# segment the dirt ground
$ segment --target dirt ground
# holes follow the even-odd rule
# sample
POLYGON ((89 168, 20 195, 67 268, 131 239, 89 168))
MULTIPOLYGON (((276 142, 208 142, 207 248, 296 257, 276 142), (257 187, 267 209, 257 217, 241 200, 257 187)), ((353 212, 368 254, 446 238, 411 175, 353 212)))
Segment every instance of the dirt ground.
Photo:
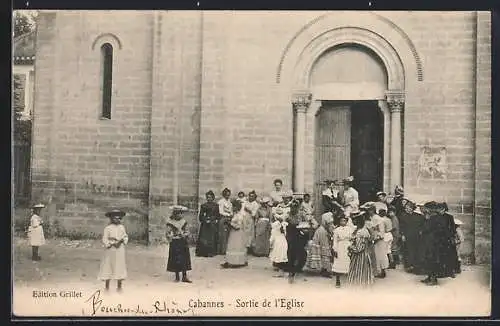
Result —
POLYGON ((423 277, 408 274, 399 269, 389 271, 386 279, 379 280, 369 289, 356 289, 345 285, 339 289, 335 288, 333 280, 306 273, 298 276, 294 284, 288 284, 286 279, 272 277, 274 273, 267 258, 249 257, 249 267, 225 270, 218 267, 224 256, 208 258, 195 257, 192 250, 192 270, 189 274, 193 284, 173 283, 173 275, 165 271, 167 247, 147 247, 131 244, 127 246, 128 279, 124 283, 124 293, 118 293, 113 289, 108 293, 100 293, 101 306, 95 311, 93 294, 104 287, 96 278, 103 249, 98 241, 81 241, 51 240, 39 250, 43 261, 33 263, 30 258, 31 250, 25 239, 15 238, 14 242, 13 263, 13 308, 16 315, 76 316, 120 316, 326 316, 489 316, 491 303, 489 268, 482 266, 464 266, 463 272, 454 279, 441 279, 439 287, 428 287, 418 281, 423 277), (57 298, 38 298, 34 291, 55 292, 57 298), (218 307, 195 306, 198 301, 220 302, 218 307), (62 297, 60 290, 80 293, 78 298, 62 297), (160 311, 154 306, 157 300, 170 309, 160 311), (116 309, 116 305, 134 307, 130 310, 116 309), (264 307, 266 299, 270 307, 264 307), (115 307, 114 311, 105 307, 115 307), (175 313, 172 307, 178 307, 175 313))

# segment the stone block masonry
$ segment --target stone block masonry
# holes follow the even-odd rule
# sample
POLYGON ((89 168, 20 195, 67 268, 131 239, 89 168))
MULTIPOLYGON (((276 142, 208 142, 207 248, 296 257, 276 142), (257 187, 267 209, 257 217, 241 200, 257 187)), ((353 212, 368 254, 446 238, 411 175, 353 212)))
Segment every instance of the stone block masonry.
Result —
MULTIPOLYGON (((170 214, 168 206, 178 203, 189 207, 192 227, 196 232, 196 213, 206 191, 212 189, 218 197, 225 186, 234 192, 255 190, 260 194, 269 193, 274 177, 283 179, 287 188, 292 187, 293 165, 293 116, 290 81, 276 82, 276 74, 285 49, 296 36, 306 45, 328 28, 328 20, 314 20, 326 13, 308 12, 183 12, 176 11, 56 12, 41 12, 38 26, 34 120, 33 169, 33 199, 49 202, 54 216, 70 227, 90 229, 104 227, 106 221, 101 218, 105 210, 114 206, 123 207, 136 216, 130 226, 152 243, 164 240, 164 218, 170 214), (93 42, 120 40, 114 50, 112 112, 111 120, 100 120, 100 59, 99 44, 93 49, 93 42)), ((491 206, 490 124, 491 104, 490 20, 489 13, 475 12, 432 13, 426 12, 382 12, 383 19, 375 18, 378 33, 390 43, 398 32, 387 21, 401 29, 413 45, 422 65, 422 72, 415 68, 415 56, 406 43, 391 44, 398 50, 405 72, 405 106, 403 116, 403 183, 409 197, 427 196, 448 201, 451 212, 465 221, 466 243, 464 257, 484 262, 489 253, 491 206), (425 147, 446 149, 446 178, 419 177, 419 157, 425 147)), ((306 136, 305 188, 310 192, 314 189, 314 134, 306 136)), ((314 124, 313 113, 307 116, 306 126, 310 129, 314 124)))

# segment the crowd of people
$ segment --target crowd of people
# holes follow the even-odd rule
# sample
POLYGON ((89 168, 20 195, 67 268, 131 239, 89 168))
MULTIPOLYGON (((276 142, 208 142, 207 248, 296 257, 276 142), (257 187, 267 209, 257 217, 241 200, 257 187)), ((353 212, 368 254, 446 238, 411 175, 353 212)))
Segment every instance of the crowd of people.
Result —
POLYGON ((222 197, 217 203, 213 191, 206 192, 206 203, 202 204, 199 215, 200 226, 196 251, 197 256, 210 257, 224 254, 223 269, 248 266, 248 255, 269 257, 277 273, 275 277, 282 277, 288 272, 289 281, 293 282, 295 275, 304 270, 317 271, 319 275, 335 279, 336 286, 340 288, 343 277, 351 284, 370 285, 377 278, 387 278, 388 270, 397 268, 401 263, 407 272, 428 276, 421 281, 429 285, 437 285, 439 278, 454 276, 461 271, 459 253, 464 238, 459 226, 463 223, 449 214, 446 203, 429 202, 425 203, 415 203, 405 197, 403 187, 397 186, 391 195, 379 191, 373 201, 361 204, 357 192, 353 186, 353 176, 340 180, 327 180, 319 208, 314 207, 309 194, 298 194, 283 190, 283 181, 274 179, 274 189, 270 194, 259 199, 254 190, 247 195, 240 191, 235 199, 231 199, 231 191, 227 188, 222 191, 222 197), (322 211, 320 223, 314 218, 315 209, 322 211))
MULTIPOLYGON (((461 272, 460 259, 460 247, 463 242, 463 235, 460 229, 461 222, 449 214, 447 204, 434 202, 416 203, 406 198, 402 186, 397 186, 391 195, 379 191, 374 201, 360 204, 358 193, 353 186, 353 178, 349 177, 342 180, 327 180, 320 207, 314 207, 310 194, 298 194, 283 190, 283 182, 278 179, 274 180, 274 190, 267 196, 259 198, 254 190, 247 194, 239 192, 236 198, 231 198, 231 191, 226 188, 222 191, 222 198, 216 202, 214 191, 206 192, 206 202, 201 205, 198 216, 200 224, 195 254, 202 257, 224 256, 221 268, 240 268, 248 265, 248 256, 268 257, 276 272, 275 277, 284 277, 287 272, 289 282, 293 284, 296 274, 305 270, 316 271, 321 276, 335 279, 336 286, 340 287, 343 282, 353 285, 372 285, 376 278, 386 278, 389 270, 401 264, 407 272, 427 276, 421 281, 428 285, 437 285, 439 278, 452 277, 461 272), (315 213, 318 209, 321 214, 320 223, 316 220, 315 213)), ((116 280, 118 291, 122 290, 122 282, 127 276, 125 256, 125 246, 128 242, 127 232, 121 222, 126 213, 118 209, 105 213, 110 220, 103 233, 104 254, 102 259, 98 278, 105 282, 105 288, 109 290, 110 280, 116 280)), ((174 204, 171 216, 166 219, 166 237, 169 243, 167 271, 175 274, 175 281, 192 282, 186 274, 192 268, 188 241, 189 231, 188 224, 182 215, 188 208, 174 204)), ((32 206, 32 214, 28 231, 34 261, 40 260, 39 249, 45 242, 40 214, 43 204, 32 206)))

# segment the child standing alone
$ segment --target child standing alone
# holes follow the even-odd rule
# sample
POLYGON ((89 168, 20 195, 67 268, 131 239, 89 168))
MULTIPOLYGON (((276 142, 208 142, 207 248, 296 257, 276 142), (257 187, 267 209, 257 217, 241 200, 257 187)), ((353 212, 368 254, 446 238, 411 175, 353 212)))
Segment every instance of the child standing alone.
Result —
POLYGON ((122 282, 127 276, 126 258, 125 251, 125 246, 128 242, 128 236, 125 228, 121 223, 121 219, 125 216, 125 212, 118 210, 113 210, 105 214, 110 220, 110 224, 105 227, 102 240, 105 248, 106 248, 101 263, 98 279, 105 281, 105 289, 109 291, 110 280, 117 280, 117 289, 120 293, 122 290, 122 282))
POLYGON ((32 261, 40 261, 41 259, 39 252, 39 247, 45 244, 45 240, 43 228, 43 221, 40 216, 41 209, 45 207, 43 204, 39 204, 32 206, 32 214, 30 220, 30 224, 28 228, 28 235, 30 244, 32 247, 32 261))
POLYGON ((189 234, 187 227, 187 221, 182 216, 183 212, 187 211, 186 207, 178 205, 174 205, 169 208, 173 211, 171 217, 167 219, 167 226, 166 237, 170 244, 167 263, 167 271, 175 273, 175 281, 178 282, 180 281, 179 273, 182 273, 182 282, 189 283, 193 282, 187 278, 187 271, 191 270, 191 262, 189 248, 187 238, 189 234))

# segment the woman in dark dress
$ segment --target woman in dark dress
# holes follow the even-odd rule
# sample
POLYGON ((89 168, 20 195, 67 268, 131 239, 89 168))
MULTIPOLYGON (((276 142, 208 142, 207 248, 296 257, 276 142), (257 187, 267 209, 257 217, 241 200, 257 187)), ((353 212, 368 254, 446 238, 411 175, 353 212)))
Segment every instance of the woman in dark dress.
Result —
POLYGON ((404 191, 403 187, 399 185, 395 187, 394 193, 394 197, 390 204, 395 207, 396 211, 396 216, 401 219, 401 214, 403 213, 405 209, 404 207, 408 200, 404 198, 404 191))
POLYGON ((195 254, 201 257, 214 257, 217 253, 217 239, 218 227, 219 207, 215 200, 215 193, 211 190, 206 193, 206 198, 207 202, 201 205, 199 215, 199 219, 200 225, 197 244, 195 254))
POLYGON ((403 259, 403 263, 406 270, 411 273, 421 273, 420 262, 421 260, 419 255, 421 247, 421 233, 424 221, 424 217, 420 213, 415 212, 416 206, 413 202, 407 201, 403 211, 400 215, 399 221, 400 223, 400 232, 402 243, 403 259))
POLYGON ((191 262, 189 248, 187 238, 189 235, 187 223, 182 217, 182 213, 188 209, 185 207, 176 205, 171 207, 172 211, 171 217, 167 219, 166 224, 167 228, 166 237, 170 244, 167 263, 167 271, 175 273, 175 281, 179 283, 179 273, 182 273, 182 282, 189 283, 193 282, 187 278, 187 271, 191 270, 191 262))
POLYGON ((423 237, 422 241, 423 245, 423 268, 427 276, 422 282, 428 285, 438 285, 438 278, 449 277, 453 275, 453 269, 454 265, 451 262, 449 255, 449 243, 452 236, 448 224, 447 218, 442 213, 441 207, 436 202, 429 202, 424 205, 423 210, 425 217, 425 221, 422 233, 423 237))
POLYGON ((343 208, 341 204, 341 200, 339 197, 339 191, 335 187, 342 184, 337 180, 333 181, 329 180, 326 180, 325 183, 327 187, 322 193, 322 204, 323 208, 322 210, 322 214, 329 212, 333 213, 334 219, 334 225, 337 226, 340 224, 340 219, 343 212, 343 208))

